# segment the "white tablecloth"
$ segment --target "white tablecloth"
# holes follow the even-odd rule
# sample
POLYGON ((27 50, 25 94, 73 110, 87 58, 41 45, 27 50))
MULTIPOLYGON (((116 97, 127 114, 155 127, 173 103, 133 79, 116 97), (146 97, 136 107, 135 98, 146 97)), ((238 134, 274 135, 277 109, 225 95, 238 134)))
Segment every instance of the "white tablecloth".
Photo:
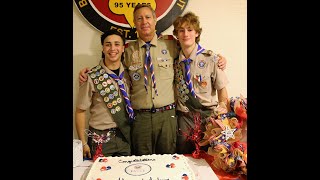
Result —
MULTIPOLYGON (((199 180, 209 180, 207 179, 214 180, 219 180, 218 178, 212 170, 208 163, 203 159, 195 159, 189 156, 186 156, 187 160, 191 167, 199 178, 199 180)), ((73 180, 85 180, 85 178, 87 175, 93 162, 89 160, 85 160, 78 166, 73 168, 73 180)))

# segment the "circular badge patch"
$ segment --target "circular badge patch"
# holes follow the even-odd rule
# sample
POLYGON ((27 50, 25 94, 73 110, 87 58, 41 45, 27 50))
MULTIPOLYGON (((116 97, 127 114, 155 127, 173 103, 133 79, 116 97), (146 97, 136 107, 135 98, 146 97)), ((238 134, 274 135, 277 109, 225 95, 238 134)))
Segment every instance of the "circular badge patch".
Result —
POLYGON ((97 79, 95 79, 93 80, 94 84, 98 84, 99 82, 99 80, 97 79))
POLYGON ((99 80, 102 81, 104 80, 104 77, 103 76, 99 76, 99 80))
MULTIPOLYGON (((103 70, 102 68, 100 71, 100 74, 104 74, 105 72, 104 68, 103 70)), ((107 75, 107 74, 106 73, 106 75, 107 75)))
POLYGON ((205 67, 206 62, 204 60, 200 60, 199 64, 198 62, 198 67, 202 69, 205 67))
MULTIPOLYGON (((108 78, 108 74, 106 74, 100 73, 104 75, 103 76, 106 80, 108 78)), ((103 70, 104 70, 103 68, 100 72, 103 70)))
POLYGON ((157 35, 169 28, 172 24, 176 17, 180 15, 185 9, 189 0, 147 0, 149 1, 144 0, 140 1, 136 0, 111 0, 107 1, 95 0, 74 0, 75 4, 82 15, 93 27, 102 32, 106 31, 104 30, 116 29, 124 34, 126 39, 133 40, 137 39, 136 27, 134 27, 133 14, 134 7, 138 4, 149 4, 155 11, 157 18, 157 25, 156 23, 157 35))
POLYGON ((108 85, 106 81, 104 81, 103 83, 102 81, 102 86, 105 87, 108 85))
POLYGON ((133 80, 138 81, 140 78, 141 77, 139 73, 135 72, 134 74, 133 72, 132 78, 133 76, 133 80))
POLYGON ((105 88, 106 93, 109 93, 110 91, 110 89, 109 88, 105 88))

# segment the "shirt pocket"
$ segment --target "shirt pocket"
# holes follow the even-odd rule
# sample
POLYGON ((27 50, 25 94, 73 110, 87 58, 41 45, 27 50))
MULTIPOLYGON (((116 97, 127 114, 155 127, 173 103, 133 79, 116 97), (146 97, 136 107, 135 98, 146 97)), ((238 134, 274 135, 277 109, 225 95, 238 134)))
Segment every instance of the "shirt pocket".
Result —
POLYGON ((194 85, 196 93, 207 93, 209 90, 210 78, 211 77, 207 75, 195 74, 193 77, 193 83, 196 85, 194 85))
POLYGON ((160 74, 160 79, 173 79, 174 72, 173 71, 173 65, 172 61, 167 60, 169 61, 164 61, 160 62, 158 61, 159 72, 160 74))

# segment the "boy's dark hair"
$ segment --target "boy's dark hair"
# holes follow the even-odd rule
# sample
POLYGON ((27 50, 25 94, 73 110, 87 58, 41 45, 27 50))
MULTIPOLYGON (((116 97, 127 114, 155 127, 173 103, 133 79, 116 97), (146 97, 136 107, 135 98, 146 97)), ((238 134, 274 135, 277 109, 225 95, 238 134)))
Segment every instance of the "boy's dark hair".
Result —
MULTIPOLYGON (((101 44, 102 46, 105 39, 106 38, 111 35, 117 35, 121 37, 123 44, 124 46, 125 44, 125 39, 124 35, 120 32, 114 29, 110 30, 108 30, 104 32, 101 36, 101 44)), ((102 57, 104 60, 105 56, 104 53, 102 51, 102 57)), ((122 55, 123 57, 123 54, 122 55)))

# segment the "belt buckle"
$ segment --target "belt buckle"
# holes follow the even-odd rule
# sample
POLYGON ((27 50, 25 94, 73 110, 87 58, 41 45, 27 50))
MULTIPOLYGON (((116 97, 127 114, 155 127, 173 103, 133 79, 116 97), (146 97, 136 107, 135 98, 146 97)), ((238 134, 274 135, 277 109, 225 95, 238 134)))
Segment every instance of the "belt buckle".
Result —
POLYGON ((156 111, 156 110, 153 106, 151 109, 152 114, 153 113, 157 112, 156 111))

